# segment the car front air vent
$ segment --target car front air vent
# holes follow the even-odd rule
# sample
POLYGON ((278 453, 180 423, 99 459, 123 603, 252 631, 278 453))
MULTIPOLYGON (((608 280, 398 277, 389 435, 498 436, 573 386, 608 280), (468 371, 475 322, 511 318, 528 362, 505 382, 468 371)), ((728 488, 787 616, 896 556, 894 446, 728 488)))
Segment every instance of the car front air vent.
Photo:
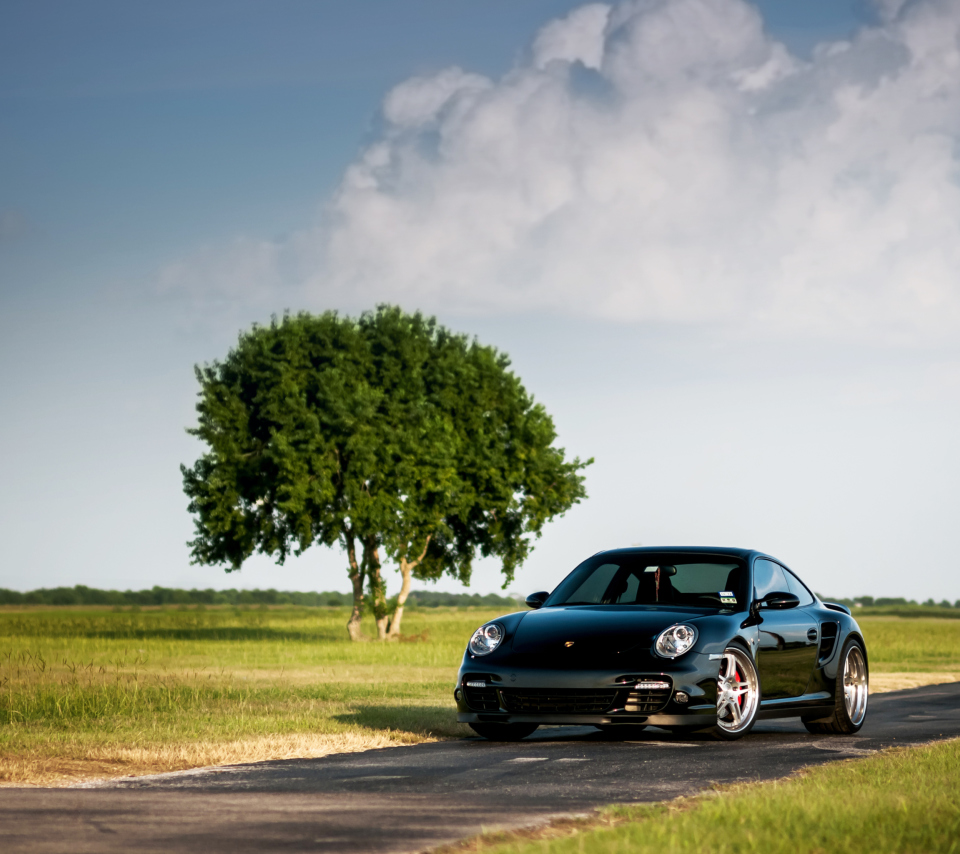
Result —
POLYGON ((471 680, 467 682, 464 688, 464 694, 467 705, 472 709, 476 711, 498 711, 500 707, 499 697, 495 688, 491 686, 482 685, 471 680))
POLYGON ((628 694, 624 706, 624 711, 628 713, 650 713, 658 711, 666 705, 672 693, 672 681, 667 678, 661 677, 639 677, 634 684, 634 689, 628 694))
POLYGON ((530 689, 503 689, 501 693, 505 707, 508 711, 520 713, 561 714, 601 714, 614 705, 618 694, 617 690, 595 689, 530 689))
POLYGON ((498 711, 500 707, 500 700, 497 690, 497 685, 502 679, 496 674, 469 673, 464 676, 462 684, 465 699, 468 706, 475 711, 498 711))

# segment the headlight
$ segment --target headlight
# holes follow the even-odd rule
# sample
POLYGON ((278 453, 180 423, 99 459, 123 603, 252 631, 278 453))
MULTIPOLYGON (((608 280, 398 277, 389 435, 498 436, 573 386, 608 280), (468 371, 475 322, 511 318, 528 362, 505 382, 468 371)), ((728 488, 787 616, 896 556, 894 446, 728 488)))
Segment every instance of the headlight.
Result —
POLYGON ((654 648, 656 653, 662 657, 674 659, 682 655, 691 649, 696 642, 698 635, 696 628, 690 625, 681 624, 673 626, 663 631, 656 640, 654 648))
POLYGON ((504 633, 501 627, 495 623, 491 623, 481 627, 473 635, 468 645, 469 651, 475 655, 482 656, 490 653, 496 649, 503 639, 504 633))

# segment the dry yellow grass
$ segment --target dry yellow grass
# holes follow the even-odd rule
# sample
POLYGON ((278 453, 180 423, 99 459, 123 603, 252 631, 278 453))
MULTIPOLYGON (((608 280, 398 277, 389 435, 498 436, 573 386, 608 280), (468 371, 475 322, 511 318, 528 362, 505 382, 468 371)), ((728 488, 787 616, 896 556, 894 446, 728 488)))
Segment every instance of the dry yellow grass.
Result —
POLYGON ((870 692, 876 694, 925 686, 960 681, 960 672, 954 671, 950 672, 870 672, 870 692))
POLYGON ((350 753, 438 740, 431 737, 399 732, 375 733, 310 734, 298 733, 242 739, 225 742, 202 742, 136 747, 105 745, 94 747, 84 745, 78 756, 63 755, 57 756, 18 757, 4 762, 4 770, 8 778, 0 786, 30 786, 61 787, 119 777, 136 776, 193 769, 222 767, 255 762, 300 758, 316 758, 332 754, 350 753))

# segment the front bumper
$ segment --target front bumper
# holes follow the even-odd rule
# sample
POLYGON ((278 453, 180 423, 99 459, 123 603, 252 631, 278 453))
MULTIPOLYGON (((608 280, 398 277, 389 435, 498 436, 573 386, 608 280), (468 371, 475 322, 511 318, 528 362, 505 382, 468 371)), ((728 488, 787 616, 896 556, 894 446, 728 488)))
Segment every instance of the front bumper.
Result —
POLYGON ((525 667, 509 667, 509 661, 497 666, 491 661, 487 667, 482 659, 465 660, 459 674, 455 694, 459 721, 465 723, 535 723, 545 725, 590 725, 643 724, 659 726, 710 726, 716 719, 716 683, 720 663, 704 654, 693 654, 675 662, 657 661, 658 671, 647 667, 626 674, 622 671, 525 667), (643 690, 640 686, 666 683, 667 689, 643 690), (685 703, 677 699, 678 692, 688 698, 685 703))
POLYGON ((680 726, 696 728, 711 726, 716 720, 716 708, 688 710, 681 714, 621 715, 609 715, 563 714, 559 715, 541 714, 535 715, 458 712, 457 721, 463 723, 535 723, 539 725, 591 725, 596 726, 640 724, 667 727, 680 726))

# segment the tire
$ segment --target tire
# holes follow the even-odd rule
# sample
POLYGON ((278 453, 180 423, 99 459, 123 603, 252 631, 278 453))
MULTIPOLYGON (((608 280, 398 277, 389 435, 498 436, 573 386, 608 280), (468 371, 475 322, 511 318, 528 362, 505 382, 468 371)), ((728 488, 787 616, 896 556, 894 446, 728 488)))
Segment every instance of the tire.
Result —
POLYGON ((730 645, 724 650, 717 681, 717 721, 712 733, 721 740, 736 740, 747 734, 752 728, 755 722, 760 703, 760 683, 757 671, 751 655, 740 645, 730 645))
POLYGON ((521 740, 531 734, 538 728, 538 724, 525 724, 519 723, 511 724, 489 723, 472 723, 468 725, 480 736, 491 741, 512 742, 521 740))
POLYGON ((809 733, 845 735, 854 734, 861 729, 866 716, 869 693, 869 675, 865 652, 861 643, 856 639, 848 638, 843 647, 836 677, 834 711, 829 717, 816 719, 801 719, 809 733))

